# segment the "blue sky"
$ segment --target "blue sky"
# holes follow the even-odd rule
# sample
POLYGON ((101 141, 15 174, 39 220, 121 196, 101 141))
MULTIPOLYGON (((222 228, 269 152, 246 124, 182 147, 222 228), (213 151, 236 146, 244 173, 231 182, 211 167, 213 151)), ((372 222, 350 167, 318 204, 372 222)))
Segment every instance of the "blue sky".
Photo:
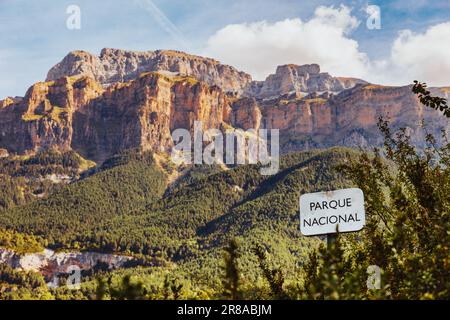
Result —
MULTIPOLYGON (((372 81, 396 82, 396 74, 403 74, 402 68, 398 68, 397 73, 383 77, 383 73, 402 61, 435 61, 431 68, 442 70, 442 65, 447 63, 438 51, 436 38, 444 37, 441 43, 450 42, 446 21, 450 22, 450 0, 424 1, 406 1, 402 0, 386 1, 339 1, 257 0, 118 0, 107 1, 87 0, 38 0, 0 0, 0 99, 7 96, 23 95, 31 84, 44 79, 49 68, 61 60, 69 51, 79 49, 97 53, 104 47, 109 47, 136 50, 177 49, 199 54, 214 54, 214 58, 233 64, 261 79, 278 63, 283 61, 285 51, 287 63, 307 63, 318 62, 342 76, 353 75, 370 77, 372 81), (326 22, 317 11, 317 7, 334 8, 341 19, 349 19, 347 13, 341 10, 341 4, 352 10, 350 16, 358 20, 358 26, 347 27, 352 30, 340 31, 341 25, 333 25, 340 33, 344 32, 342 41, 328 48, 322 49, 324 45, 314 44, 311 55, 304 54, 308 46, 286 46, 280 49, 276 42, 270 42, 261 32, 282 32, 282 38, 292 31, 292 39, 285 40, 301 43, 304 36, 311 41, 302 24, 312 20, 322 24, 326 22), (380 30, 369 30, 365 24, 367 17, 365 10, 368 4, 380 6, 382 26, 380 30), (66 29, 66 8, 73 3, 81 8, 81 30, 66 29), (327 55, 319 50, 336 51, 344 57, 348 51, 358 55, 359 64, 346 68, 346 64, 353 64, 351 60, 343 60, 343 66, 336 66, 336 57, 327 55), (421 33, 425 38, 427 48, 437 47, 421 56, 405 56, 407 51, 419 51, 421 33), (233 47, 233 36, 238 43, 242 32, 255 38, 252 46, 243 43, 244 48, 233 47), (399 39, 399 31, 409 29, 413 34, 408 35, 393 54, 393 43, 399 39), (253 62, 259 55, 258 48, 273 53, 262 56, 259 63, 253 62), (442 26, 431 35, 426 34, 433 26, 442 26), (276 25, 281 21, 288 21, 284 26, 276 25), (267 66, 262 66, 263 60, 270 60, 267 66), (265 26, 251 25, 264 21, 265 26), (242 49, 243 56, 235 55, 242 49), (230 24, 241 28, 229 28, 230 24)), ((430 81, 442 85, 443 79, 423 70, 418 70, 410 76, 430 76, 430 81)), ((329 41, 318 37, 317 41, 329 41)))

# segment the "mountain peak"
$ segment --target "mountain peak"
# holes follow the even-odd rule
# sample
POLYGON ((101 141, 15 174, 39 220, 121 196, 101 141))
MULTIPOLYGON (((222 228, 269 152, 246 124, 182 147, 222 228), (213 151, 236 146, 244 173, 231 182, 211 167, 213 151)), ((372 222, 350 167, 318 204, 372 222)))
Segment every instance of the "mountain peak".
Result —
MULTIPOLYGON (((334 145, 352 145, 365 146, 378 145, 377 134, 373 131, 379 116, 390 115, 395 124, 406 124, 412 129, 416 128, 420 118, 432 119, 438 131, 449 126, 437 118, 433 112, 424 109, 408 87, 385 87, 370 85, 359 79, 332 76, 322 71, 318 64, 295 65, 291 64, 280 65, 265 81, 252 81, 250 76, 230 66, 224 65, 213 59, 196 56, 174 50, 138 51, 104 48, 98 56, 85 51, 72 51, 50 70, 46 82, 38 82, 30 88, 23 99, 10 98, 0 101, 0 147, 19 154, 55 147, 62 150, 73 149, 88 159, 102 161, 113 154, 129 148, 139 147, 165 153, 172 147, 171 132, 177 128, 191 129, 193 121, 202 121, 205 128, 220 128, 228 126, 246 129, 279 129, 283 140, 288 142, 281 146, 283 152, 313 147, 324 147, 334 145)), ((435 93, 448 98, 450 89, 446 88, 435 93)), ((418 142, 423 141, 417 132, 414 137, 418 142)))
POLYGON ((47 81, 55 80, 64 76, 85 75, 94 79, 106 86, 119 82, 125 82, 137 78, 142 72, 152 72, 159 71, 168 72, 182 76, 190 76, 207 83, 212 86, 217 86, 221 88, 226 92, 241 94, 252 80, 250 75, 239 71, 232 66, 224 65, 214 59, 197 56, 174 50, 140 51, 132 51, 109 48, 103 48, 99 56, 83 51, 72 51, 60 62, 50 69, 47 76, 47 81))
POLYGON ((361 79, 349 78, 332 77, 329 73, 321 72, 319 64, 307 64, 303 65, 287 64, 278 66, 275 73, 268 76, 265 81, 253 86, 252 93, 260 98, 269 98, 287 94, 295 94, 299 97, 306 94, 314 92, 330 92, 337 93, 343 90, 351 88, 359 84, 366 84, 367 82, 361 79))
POLYGON ((301 65, 291 64, 287 64, 285 65, 281 65, 277 67, 276 73, 280 73, 284 72, 287 68, 287 70, 291 70, 303 75, 308 74, 319 74, 320 72, 320 66, 317 64, 307 64, 301 65))

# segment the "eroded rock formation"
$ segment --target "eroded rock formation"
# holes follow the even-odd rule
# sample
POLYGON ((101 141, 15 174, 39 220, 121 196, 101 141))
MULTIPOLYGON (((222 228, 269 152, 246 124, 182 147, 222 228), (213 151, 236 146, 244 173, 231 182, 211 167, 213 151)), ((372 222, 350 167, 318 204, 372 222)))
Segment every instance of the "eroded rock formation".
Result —
MULTIPOLYGON (((261 102, 262 120, 262 126, 269 129, 274 128, 280 129, 282 139, 281 146, 284 152, 307 149, 317 147, 323 148, 338 145, 354 147, 380 146, 383 140, 377 125, 380 116, 389 121, 394 129, 405 127, 411 137, 412 143, 419 147, 425 147, 425 131, 420 127, 422 120, 427 124, 427 131, 434 134, 439 140, 442 129, 450 130, 450 126, 446 118, 435 110, 423 106, 412 92, 410 86, 398 87, 391 87, 372 85, 360 85, 335 95, 325 94, 319 95, 315 94, 307 96, 301 99, 291 98, 281 98, 274 100, 261 102)), ((443 96, 447 94, 444 89, 434 89, 435 94, 443 96)))
POLYGON ((119 255, 90 252, 57 252, 47 249, 40 253, 32 253, 20 255, 9 249, 0 248, 0 263, 8 265, 16 270, 25 271, 31 271, 41 273, 47 281, 51 281, 59 274, 65 274, 69 273, 77 268, 77 270, 91 270, 97 268, 108 269, 110 270, 125 267, 132 264, 136 259, 132 257, 119 255))
POLYGON ((253 84, 249 94, 261 98, 275 97, 287 94, 294 94, 298 97, 305 95, 305 93, 330 91, 328 92, 337 92, 354 87, 358 84, 367 84, 363 80, 352 78, 337 78, 333 77, 327 73, 320 73, 320 65, 314 64, 298 66, 298 65, 289 64, 278 67, 275 74, 269 75, 265 81, 253 84))
POLYGON ((90 53, 83 51, 75 51, 71 52, 59 63, 52 68, 48 73, 46 82, 58 79, 64 76, 85 75, 105 85, 109 85, 118 82, 125 82, 137 78, 141 73, 148 72, 155 72, 166 73, 174 75, 193 77, 212 86, 218 86, 228 93, 232 93, 241 94, 251 81, 251 76, 230 66, 221 64, 216 60, 188 54, 179 51, 163 50, 139 52, 105 48, 101 52, 100 56, 96 56, 90 53))
MULTIPOLYGON (((280 135, 282 152, 338 145, 365 147, 380 145, 382 140, 377 125, 379 116, 389 119, 395 128, 406 127, 416 146, 424 147, 424 131, 419 128, 422 120, 429 124, 428 131, 439 137, 441 129, 450 129, 447 120, 436 111, 421 105, 409 87, 390 87, 369 84, 359 79, 334 77, 320 71, 320 67, 315 64, 301 66, 287 65, 278 67, 275 74, 260 82, 252 81, 249 75, 213 60, 174 51, 136 52, 111 49, 103 49, 99 57, 82 51, 72 52, 48 72, 48 82, 37 83, 29 89, 24 98, 10 98, 0 101, 0 147, 10 153, 34 152, 43 148, 74 149, 86 158, 101 161, 124 149, 138 147, 159 152, 169 152, 173 145, 171 131, 181 128, 192 130, 194 121, 203 121, 203 129, 229 127, 248 129, 280 129, 280 135)), ((450 88, 434 88, 431 93, 449 98, 450 88)))
POLYGON ((14 153, 34 152, 43 148, 57 148, 61 150, 73 149, 89 159, 100 161, 122 150, 135 147, 161 152, 169 151, 173 144, 170 133, 177 128, 193 129, 194 120, 202 121, 204 129, 219 128, 223 122, 230 123, 231 109, 224 91, 217 87, 210 87, 205 83, 189 77, 168 76, 157 73, 143 73, 136 79, 126 83, 114 84, 105 89, 96 81, 86 76, 64 77, 54 81, 36 84, 31 87, 22 101, 10 105, 0 110, 0 146, 14 153))

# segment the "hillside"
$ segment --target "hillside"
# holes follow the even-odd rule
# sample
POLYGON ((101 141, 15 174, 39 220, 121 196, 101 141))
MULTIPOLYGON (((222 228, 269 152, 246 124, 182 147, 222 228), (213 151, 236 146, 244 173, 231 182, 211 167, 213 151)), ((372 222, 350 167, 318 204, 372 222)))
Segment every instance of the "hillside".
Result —
POLYGON ((166 176, 163 170, 155 164, 151 155, 133 150, 113 158, 87 177, 62 188, 47 198, 2 212, 0 216, 0 227, 39 236, 47 240, 50 248, 91 250, 106 252, 123 252, 158 257, 184 265, 187 272, 204 277, 204 272, 211 273, 211 278, 220 271, 218 265, 221 260, 221 249, 232 237, 242 237, 249 247, 256 242, 263 243, 272 250, 279 261, 291 261, 287 264, 294 268, 294 262, 304 255, 309 245, 304 247, 310 240, 302 238, 298 230, 298 197, 301 192, 321 190, 348 185, 335 166, 358 153, 349 149, 331 149, 291 154, 282 158, 281 169, 277 175, 269 177, 260 176, 258 166, 252 165, 240 166, 230 170, 218 172, 212 168, 210 175, 201 168, 201 174, 190 173, 190 177, 166 190, 166 176), (206 264, 210 266, 202 271, 198 266, 206 264))
POLYGON ((48 150, 42 150, 33 155, 16 156, 12 155, 8 155, 0 158, 0 209, 11 208, 17 205, 23 205, 29 202, 41 199, 50 194, 62 184, 66 184, 78 179, 87 170, 95 166, 95 163, 86 160, 76 153, 72 151, 62 152, 56 150, 50 149, 48 150))
MULTIPOLYGON (((6 293, 31 289, 37 296, 47 297, 48 289, 41 286, 70 263, 83 256, 83 290, 76 293, 66 293, 64 287, 51 292, 58 298, 98 298, 98 290, 112 282, 96 283, 96 276, 114 277, 125 286, 130 286, 130 274, 145 282, 154 298, 178 298, 176 280, 194 289, 185 298, 220 298, 223 287, 224 255, 235 243, 242 277, 242 287, 251 298, 274 297, 278 294, 251 293, 282 280, 299 285, 298 273, 310 272, 303 267, 320 241, 318 237, 302 237, 299 231, 299 196, 304 193, 349 187, 356 185, 345 178, 340 165, 361 160, 380 170, 387 159, 369 160, 367 151, 392 141, 380 125, 379 118, 389 119, 392 132, 405 128, 397 138, 410 152, 405 158, 409 159, 416 146, 420 156, 433 141, 426 138, 426 132, 436 136, 435 148, 446 142, 440 130, 450 129, 448 121, 437 112, 422 104, 410 86, 396 87, 371 84, 361 79, 331 76, 315 64, 298 66, 292 64, 281 66, 264 81, 252 81, 250 76, 215 60, 173 51, 138 52, 104 49, 99 57, 80 51, 73 52, 50 70, 46 81, 33 84, 25 96, 0 100, 0 244, 3 248, 0 276, 6 279, 6 293), (271 176, 260 175, 260 165, 180 165, 172 162, 169 155, 177 142, 171 136, 176 129, 185 129, 192 132, 196 121, 202 121, 203 130, 218 129, 223 133, 229 129, 279 129, 281 160, 279 171, 271 176), (30 273, 18 270, 15 260, 26 263, 28 258, 43 262, 30 273), (258 246, 269 257, 266 261, 254 251, 258 246), (107 257, 99 267, 93 257, 107 257), (283 270, 283 279, 274 279, 279 268, 283 270), (112 270, 117 268, 133 267, 128 270, 112 270), (117 266, 110 261, 123 261, 117 266)), ((387 165, 382 183, 370 185, 379 197, 393 185, 388 177, 398 168, 387 165)), ((429 88, 433 95, 449 98, 448 88, 429 88)), ((383 207, 386 201, 380 199, 370 210, 383 207)), ((392 150, 385 155, 395 162, 392 150)), ((400 186, 391 196, 396 200, 396 193, 403 190, 400 186)), ((3 285, 0 278, 0 299, 3 285)))
MULTIPOLYGON (((97 172, 90 176, 66 186, 62 186, 48 197, 21 207, 16 207, 0 213, 1 225, 7 228, 12 228, 25 233, 30 233, 43 236, 48 240, 50 246, 56 248, 101 248, 107 250, 109 244, 108 239, 112 236, 117 239, 117 235, 111 232, 115 222, 121 224, 121 221, 114 221, 115 217, 125 218, 132 216, 134 211, 142 208, 150 202, 161 198, 166 186, 166 179, 164 173, 154 165, 152 156, 147 153, 140 155, 130 151, 108 161, 97 172)), ((127 250, 126 244, 124 244, 123 252, 127 250)))

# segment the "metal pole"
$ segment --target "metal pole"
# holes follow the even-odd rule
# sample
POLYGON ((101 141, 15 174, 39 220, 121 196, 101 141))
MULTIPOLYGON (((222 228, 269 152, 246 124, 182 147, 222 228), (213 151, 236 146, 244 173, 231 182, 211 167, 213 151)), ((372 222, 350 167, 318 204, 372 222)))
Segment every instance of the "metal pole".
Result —
POLYGON ((336 242, 336 234, 327 234, 327 250, 330 250, 331 246, 336 242))

